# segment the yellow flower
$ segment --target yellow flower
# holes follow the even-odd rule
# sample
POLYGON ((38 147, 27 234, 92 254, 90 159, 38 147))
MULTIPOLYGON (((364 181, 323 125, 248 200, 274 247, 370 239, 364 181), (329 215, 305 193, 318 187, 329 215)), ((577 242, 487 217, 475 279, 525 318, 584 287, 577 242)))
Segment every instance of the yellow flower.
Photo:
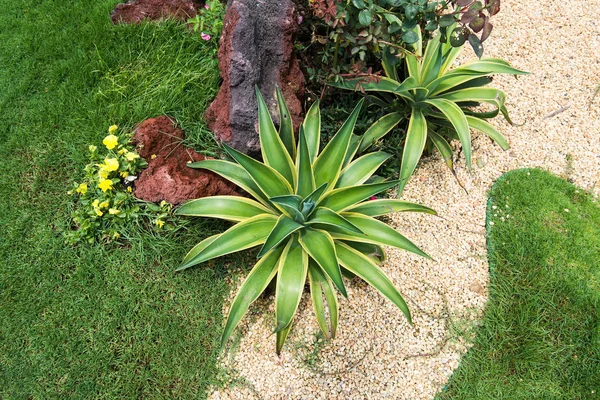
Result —
POLYGON ((157 155, 156 154, 152 154, 151 157, 152 161, 153 160, 157 158, 157 155))
POLYGON ((105 166, 103 165, 101 165, 101 169, 99 171, 99 176, 103 179, 104 179, 108 178, 109 172, 103 168, 105 168, 105 166))
POLYGON ((137 153, 133 152, 127 152, 125 155, 126 159, 131 162, 140 157, 139 156, 137 153))
POLYGON ((96 199, 92 202, 92 206, 95 208, 97 208, 99 204, 99 200, 97 199, 96 199))
POLYGON ((120 176, 123 178, 127 178, 129 175, 130 174, 126 171, 122 171, 121 173, 120 171, 120 176))
POLYGON ((105 158, 103 167, 102 168, 109 172, 113 171, 117 171, 119 167, 119 163, 117 159, 115 158, 105 158))
POLYGON ((109 201, 103 201, 103 202, 99 204, 100 209, 101 208, 105 208, 109 207, 110 204, 109 201))
POLYGON ((112 134, 110 134, 103 139, 103 143, 109 150, 112 149, 118 145, 118 137, 112 134))
POLYGON ((113 134, 117 131, 118 127, 117 125, 111 125, 108 129, 109 134, 113 134))
POLYGON ((129 185, 129 187, 127 187, 127 191, 130 193, 132 193, 132 189, 129 185))
POLYGON ((87 184, 83 183, 81 183, 75 191, 83 195, 84 194, 87 192, 88 188, 87 184))
POLYGON ((120 210, 119 210, 115 208, 110 208, 109 210, 109 214, 114 215, 116 215, 120 213, 120 210))
POLYGON ((156 221, 155 219, 155 224, 160 228, 162 228, 164 226, 165 222, 159 219, 157 219, 156 221))
POLYGON ((113 188, 113 184, 112 180, 106 179, 101 179, 99 182, 98 187, 104 192, 113 188))
POLYGON ((95 209, 96 214, 101 217, 103 214, 103 212, 98 209, 95 209))
POLYGON ((89 148, 89 151, 93 153, 96 152, 97 148, 97 146, 93 145, 91 145, 87 148, 89 148))

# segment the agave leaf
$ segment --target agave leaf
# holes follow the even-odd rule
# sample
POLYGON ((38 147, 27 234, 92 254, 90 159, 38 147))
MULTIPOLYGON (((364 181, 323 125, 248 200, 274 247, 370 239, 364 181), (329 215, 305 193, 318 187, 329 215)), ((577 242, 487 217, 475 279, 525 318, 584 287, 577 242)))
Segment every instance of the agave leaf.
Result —
POLYGON ((300 203, 302 202, 302 198, 296 195, 286 195, 284 196, 279 196, 270 198, 270 201, 275 204, 291 218, 298 222, 303 222, 305 219, 301 212, 299 210, 300 203))
POLYGON ((396 56, 390 53, 390 47, 386 46, 383 50, 382 65, 386 76, 391 79, 397 81, 399 80, 397 71, 396 66, 393 62, 397 60, 396 56))
POLYGON ((524 71, 511 67, 509 63, 504 60, 496 58, 482 58, 482 59, 467 63, 452 71, 465 70, 479 72, 489 75, 490 74, 498 74, 500 73, 516 75, 528 75, 529 72, 524 71))
POLYGON ((290 322, 288 326, 281 330, 277 332, 276 333, 276 354, 279 356, 289 333, 293 324, 293 320, 292 322, 290 322))
POLYGON ((221 234, 207 246, 193 257, 182 264, 176 271, 180 271, 188 268, 192 266, 209 260, 221 256, 250 248, 258 245, 264 243, 267 237, 277 222, 277 217, 270 214, 263 214, 248 219, 233 226, 221 234))
POLYGON ((457 70, 452 71, 436 79, 430 83, 427 87, 431 92, 431 97, 443 92, 452 90, 458 86, 467 82, 483 77, 487 76, 487 74, 470 71, 462 71, 459 74, 457 70))
POLYGON ((409 123, 406 139, 403 151, 400 173, 400 181, 398 185, 398 197, 401 193, 413 172, 423 152, 427 137, 427 127, 425 118, 421 110, 417 109, 413 109, 409 123))
POLYGON ((411 314, 404 300, 389 278, 385 274, 371 259, 360 252, 343 243, 337 242, 336 247, 338 258, 343 267, 361 278, 376 289, 383 295, 395 304, 404 314, 411 325, 412 323, 411 314))
POLYGON ((391 155, 384 152, 373 152, 360 157, 354 161, 343 170, 342 171, 337 183, 336 188, 346 187, 360 185, 367 181, 377 170, 383 163, 391 157, 391 155))
POLYGON ((339 265, 337 259, 333 240, 329 234, 325 231, 313 229, 306 229, 300 234, 299 242, 306 253, 323 269, 333 282, 343 296, 347 298, 347 293, 343 282, 339 265))
POLYGON ((453 155, 452 148, 444 138, 436 132, 430 129, 428 132, 428 136, 441 154, 447 165, 450 170, 453 171, 453 155))
POLYGON ((230 156, 236 160, 248 173, 252 178, 260 189, 264 193, 269 197, 274 197, 283 195, 292 194, 292 187, 286 179, 277 171, 263 163, 259 162, 248 156, 232 148, 225 144, 222 145, 230 156))
MULTIPOLYGON (((368 257, 377 265, 381 265, 386 259, 386 255, 384 250, 382 246, 370 243, 366 243, 346 241, 341 241, 346 245, 351 247, 360 252, 364 255, 368 257)), ((356 275, 351 273, 342 267, 342 273, 344 273, 344 269, 348 273, 352 274, 352 278, 356 275)))
POLYGON ((388 182, 378 183, 347 187, 336 189, 329 193, 321 202, 319 206, 329 208, 335 211, 342 211, 351 206, 372 196, 392 187, 398 183, 398 181, 390 181, 388 182))
POLYGON ((282 243, 284 241, 289 238, 292 233, 304 227, 292 219, 289 218, 284 215, 281 215, 266 240, 263 246, 256 257, 261 258, 265 254, 282 243))
POLYGON ((221 234, 215 234, 203 240, 197 244, 187 253, 182 262, 182 264, 184 264, 195 257, 196 255, 202 251, 217 238, 221 234))
POLYGON ((406 58, 405 58, 408 71, 409 75, 417 80, 417 81, 420 85, 422 83, 421 72, 420 64, 416 56, 412 54, 406 54, 406 58))
POLYGON ((460 139, 467 163, 468 168, 471 169, 471 140, 468 122, 460 107, 451 101, 444 99, 429 99, 424 102, 435 107, 442 112, 447 119, 451 122, 460 139))
POLYGON ((302 197, 305 197, 315 190, 315 183, 312 165, 312 159, 309 152, 303 127, 300 127, 299 138, 298 152, 296 160, 297 175, 298 177, 296 189, 295 193, 302 197))
MULTIPOLYGON (((294 165, 289 153, 276 130, 263 97, 256 86, 256 94, 258 106, 258 118, 260 145, 263 159, 266 165, 272 168, 283 176, 292 187, 296 178, 294 165)), ((247 169, 245 165, 240 162, 243 166, 247 169)))
POLYGON ((504 137, 500 132, 496 130, 494 126, 483 120, 472 116, 466 116, 466 118, 470 127, 487 135, 494 141, 504 150, 508 150, 510 147, 508 143, 504 137))
POLYGON ((346 153, 348 149, 351 137, 355 124, 365 99, 361 99, 343 125, 317 158, 313 166, 316 187, 328 182, 328 187, 334 187, 340 173, 346 153))
POLYGON ((358 151, 362 152, 371 146, 378 140, 384 136, 389 132, 403 119, 403 115, 397 111, 392 113, 388 114, 378 120, 370 126, 364 135, 358 151))
POLYGON ((239 222, 260 214, 273 214, 272 210, 251 199, 237 196, 213 196, 192 200, 187 202, 174 211, 176 215, 182 215, 218 218, 231 221, 239 222))
POLYGON ((430 41, 426 48, 426 50, 422 65, 422 70, 421 72, 423 81, 423 85, 427 87, 430 83, 439 77, 439 74, 443 64, 442 51, 441 47, 439 43, 439 33, 435 38, 430 41))
POLYGON ((282 253, 278 269, 276 295, 275 303, 276 307, 276 318, 277 324, 275 332, 279 332, 285 329, 290 324, 299 304, 306 279, 308 267, 308 255, 303 249, 294 236, 288 243, 282 253))
POLYGON ((362 231, 347 220, 344 217, 328 208, 322 207, 318 207, 316 211, 313 214, 312 218, 308 221, 308 225, 312 225, 316 226, 323 225, 341 229, 349 232, 354 233, 362 234, 362 231))
POLYGON ((308 274, 312 301, 317 321, 322 332, 329 339, 334 338, 336 334, 338 319, 338 304, 336 295, 330 280, 325 276, 320 268, 312 259, 309 264, 308 274), (328 325, 326 320, 323 297, 324 292, 331 323, 328 325))
POLYGON ((322 196, 326 191, 327 187, 327 183, 324 183, 307 196, 306 197, 303 201, 304 203, 311 202, 317 204, 321 198, 322 196))
POLYGON ((372 91, 383 92, 387 92, 394 93, 399 87, 400 83, 396 80, 384 77, 382 77, 375 80, 369 81, 363 78, 346 79, 342 81, 336 82, 328 82, 327 84, 331 86, 343 89, 351 90, 355 90, 359 87, 363 90, 367 92, 372 91))
POLYGON ((219 175, 235 184, 250 194, 264 205, 271 208, 268 198, 257 185, 252 178, 244 168, 238 164, 223 160, 204 160, 197 162, 188 164, 188 167, 200 169, 206 169, 216 173, 219 175))
MULTIPOLYGON (((505 105, 506 96, 504 92, 500 90, 492 88, 484 88, 479 87, 475 88, 469 88, 452 91, 439 96, 455 102, 485 102, 491 104, 499 109, 509 124, 514 125, 513 121, 511 120, 505 105)), ((480 116, 485 118, 486 112, 480 116)), ((471 113, 472 115, 476 115, 476 113, 471 113)))
POLYGON ((364 242, 373 244, 394 246, 400 249, 406 250, 430 259, 432 258, 426 254, 410 241, 394 229, 382 222, 367 216, 355 213, 346 212, 342 214, 347 220, 364 232, 364 234, 348 233, 342 233, 329 231, 333 239, 364 242))
POLYGON ((280 137, 290 156, 292 160, 295 158, 296 148, 296 143, 294 134, 293 129, 293 122, 291 117, 283 95, 279 87, 277 87, 276 90, 278 105, 280 120, 279 137, 280 137))
POLYGON ((350 143, 343 162, 342 165, 342 170, 348 166, 348 165, 352 160, 358 151, 359 148, 362 140, 362 137, 357 135, 352 134, 351 136, 350 143))
POLYGON ((394 212, 420 212, 437 215, 436 211, 428 207, 417 204, 396 199, 378 199, 364 202, 356 206, 349 208, 347 212, 357 213, 372 217, 382 216, 394 212))
POLYGON ((242 284, 231 305, 224 330, 221 337, 221 350, 237 325, 247 311, 249 307, 267 287, 277 273, 279 260, 283 247, 274 249, 257 262, 242 284))
POLYGON ((319 153, 320 136, 321 126, 321 118, 318 99, 310 107, 302 124, 302 129, 305 137, 309 155, 312 164, 318 155, 319 153))
MULTIPOLYGON (((442 44, 443 62, 442 67, 440 71, 440 76, 447 72, 454 62, 459 55, 463 48, 463 46, 456 47, 450 46, 452 45, 449 42, 442 44)), ((447 36, 450 37, 450 35, 447 36)))

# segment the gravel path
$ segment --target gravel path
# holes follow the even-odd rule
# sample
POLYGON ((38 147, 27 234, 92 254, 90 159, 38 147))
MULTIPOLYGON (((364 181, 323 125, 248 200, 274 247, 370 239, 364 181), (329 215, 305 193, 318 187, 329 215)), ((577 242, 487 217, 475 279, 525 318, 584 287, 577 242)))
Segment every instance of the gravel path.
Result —
MULTIPOLYGON (((502 10, 493 20, 495 28, 485 50, 486 56, 503 58, 516 67, 533 73, 515 80, 512 76, 498 76, 492 85, 507 91, 508 106, 514 121, 525 125, 511 127, 499 118, 494 123, 509 140, 512 149, 504 152, 483 136, 474 137, 474 169, 469 175, 461 159, 457 165, 458 176, 468 194, 458 184, 439 158, 424 160, 405 190, 405 199, 433 207, 441 217, 413 214, 398 214, 391 216, 394 226, 437 260, 428 261, 404 252, 387 249, 388 259, 383 268, 407 299, 414 315, 414 326, 409 326, 399 311, 374 290, 358 282, 349 283, 349 300, 340 300, 340 318, 337 338, 332 343, 316 342, 317 327, 309 300, 305 294, 293 329, 280 359, 275 355, 272 331, 274 310, 272 298, 254 306, 238 328, 239 343, 224 357, 223 365, 230 373, 232 381, 228 388, 212 393, 212 399, 431 399, 442 389, 468 347, 487 298, 488 270, 485 242, 485 210, 488 190, 496 179, 506 171, 523 167, 541 167, 566 178, 598 195, 600 191, 600 94, 590 103, 600 80, 600 26, 597 22, 600 0, 583 0, 528 2, 504 0, 502 10)), ((474 57, 471 51, 465 51, 466 58, 474 57)))

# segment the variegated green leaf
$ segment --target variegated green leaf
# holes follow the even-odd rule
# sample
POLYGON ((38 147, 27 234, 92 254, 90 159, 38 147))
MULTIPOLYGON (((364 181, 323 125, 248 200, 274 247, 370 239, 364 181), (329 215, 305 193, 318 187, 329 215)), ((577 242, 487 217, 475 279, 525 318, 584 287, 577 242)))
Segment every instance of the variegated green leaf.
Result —
POLYGON ((451 171, 453 171, 453 154, 452 149, 448 142, 440 135, 436 132, 430 129, 428 132, 428 136, 431 140, 442 156, 446 164, 451 171))
POLYGON ((279 356, 284 345, 290 330, 293 324, 293 321, 291 321, 288 326, 281 330, 276 332, 276 354, 279 356))
POLYGON ((389 159, 391 155, 384 152, 373 152, 360 157, 347 166, 342 172, 338 180, 336 187, 340 188, 358 185, 361 185, 369 179, 385 161, 389 159))
POLYGON ((398 185, 398 197, 400 195, 421 158, 427 137, 427 128, 426 121, 421 110, 417 109, 413 109, 408 128, 402 158, 400 173, 400 181, 398 185))
POLYGON ((302 128, 305 137, 311 165, 319 154, 321 123, 321 118, 319 106, 319 100, 316 100, 309 109, 302 124, 302 128))
MULTIPOLYGON (((353 248, 369 258, 377 265, 381 265, 386 259, 386 255, 384 250, 382 246, 370 243, 355 242, 349 241, 342 241, 340 242, 353 248)), ((346 272, 356 276, 342 267, 342 274, 346 270, 346 272)))
POLYGON ((201 251, 178 267, 176 271, 180 271, 188 268, 194 265, 228 254, 247 249, 264 243, 267 237, 277 222, 277 217, 269 214, 263 214, 238 223, 221 234, 201 251))
POLYGON ((470 127, 485 134, 493 140, 504 150, 508 150, 510 147, 507 141, 501 133, 493 126, 487 122, 483 120, 476 117, 467 115, 466 117, 470 127))
POLYGON ((359 148, 359 152, 363 152, 368 148, 372 146, 375 142, 384 136, 389 132, 404 118, 402 114, 398 112, 394 112, 384 116, 371 125, 365 133, 359 148))
POLYGON ((293 122, 289 112, 289 110, 285 102, 285 99, 279 87, 277 87, 276 91, 279 111, 280 121, 279 135, 290 156, 292 160, 296 158, 296 143, 294 134, 293 129, 293 122))
POLYGON ((293 219, 300 223, 305 220, 304 216, 300 213, 299 207, 302 201, 302 198, 296 195, 287 195, 285 196, 279 196, 270 198, 270 201, 275 204, 286 214, 293 219))
POLYGON ((399 181, 392 181, 383 183, 367 184, 336 189, 331 192, 321 201, 320 206, 329 208, 337 212, 342 211, 349 207, 354 205, 372 196, 390 188, 396 185, 399 181))
POLYGON ((332 284, 317 264, 312 259, 309 263, 308 273, 310 286, 311 296, 316 317, 320 328, 324 335, 329 339, 334 338, 336 334, 338 319, 338 304, 336 295, 332 284), (329 316, 330 324, 327 323, 323 298, 323 293, 325 296, 329 316))
POLYGON ((385 274, 372 260, 356 250, 345 244, 337 242, 336 245, 336 250, 341 264, 348 270, 361 278, 376 289, 383 295, 395 304, 404 314, 410 323, 412 323, 411 315, 407 305, 399 292, 388 277, 385 274))
POLYGON ((394 212, 420 212, 437 215, 436 211, 428 207, 417 204, 396 199, 378 199, 376 200, 366 201, 355 206, 349 208, 348 212, 363 214, 364 215, 374 217, 385 215, 394 212))
POLYGON ((292 219, 291 219, 283 215, 281 215, 266 240, 263 246, 256 257, 260 258, 272 249, 276 247, 289 238, 292 233, 304 227, 292 219))
POLYGON ((296 161, 297 174, 298 178, 295 193, 304 198, 315 190, 315 183, 312 165, 312 159, 309 152, 303 127, 300 127, 298 151, 296 161))
POLYGON ((260 214, 273 214, 273 211, 257 202, 247 198, 236 196, 213 196, 192 200, 187 202, 174 211, 176 215, 181 215, 218 218, 226 220, 239 222, 260 214))
POLYGON ((249 307, 259 296, 266 288, 275 276, 278 269, 279 259, 284 247, 280 247, 273 250, 258 261, 246 278, 235 297, 231 305, 228 315, 226 324, 221 337, 221 348, 222 350, 226 342, 233 332, 236 326, 246 313, 249 307))
POLYGON ((187 253, 182 262, 183 265, 192 259, 199 253, 202 251, 217 238, 221 234, 215 234, 203 240, 196 245, 187 253))
POLYGON ((291 322, 300 301, 306 279, 308 267, 308 255, 303 249, 296 239, 292 238, 286 246, 281 256, 277 276, 277 283, 275 304, 276 308, 276 327, 275 332, 279 332, 285 329, 291 322))
POLYGON ((361 233, 363 232, 347 220, 344 217, 328 208, 323 207, 319 207, 313 214, 310 220, 308 221, 308 225, 314 226, 318 226, 323 225, 348 231, 348 232, 361 233))
POLYGON ((278 172, 286 179, 290 186, 294 186, 295 180, 295 170, 292 159, 274 126, 266 104, 257 86, 256 92, 258 107, 258 121, 260 145, 263 159, 266 165, 278 172))
POLYGON ((343 296, 347 298, 347 293, 343 282, 341 273, 337 259, 333 240, 329 234, 325 231, 307 228, 303 230, 299 238, 299 242, 305 251, 326 273, 333 282, 343 296))
POLYGON ((482 59, 467 63, 452 71, 472 71, 485 73, 486 75, 504 73, 502 74, 521 75, 528 75, 529 72, 524 71, 511 67, 509 63, 504 60, 496 58, 482 58, 482 59))
POLYGON ((316 187, 328 182, 329 187, 334 187, 341 170, 346 153, 348 149, 351 137, 356 121, 361 110, 364 99, 361 99, 343 125, 317 158, 313 166, 316 187))

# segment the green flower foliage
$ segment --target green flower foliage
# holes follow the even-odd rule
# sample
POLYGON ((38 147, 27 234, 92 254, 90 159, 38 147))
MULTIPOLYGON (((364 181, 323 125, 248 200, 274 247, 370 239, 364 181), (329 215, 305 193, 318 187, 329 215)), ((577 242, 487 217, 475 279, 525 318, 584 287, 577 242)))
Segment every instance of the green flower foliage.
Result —
POLYGON ((390 156, 381 152, 367 154, 351 161, 360 145, 360 138, 352 134, 362 101, 356 107, 340 129, 324 149, 320 150, 320 132, 321 118, 318 101, 311 106, 302 125, 296 142, 289 113, 280 91, 277 94, 282 124, 277 132, 261 95, 257 89, 260 141, 264 163, 255 160, 226 145, 225 149, 234 161, 206 160, 189 165, 194 168, 208 169, 235 183, 256 199, 232 196, 218 196, 192 200, 176 210, 176 214, 224 219, 237 223, 224 232, 204 239, 187 254, 178 270, 182 270, 223 255, 259 246, 258 260, 233 301, 221 340, 222 347, 250 306, 274 279, 276 283, 276 352, 280 352, 290 329, 307 279, 318 324, 327 337, 335 336, 338 318, 337 292, 347 295, 342 276, 358 276, 374 287, 401 309, 410 322, 410 312, 401 295, 379 266, 384 256, 382 245, 392 246, 429 257, 402 235, 374 217, 396 211, 436 212, 426 207, 393 199, 368 200, 374 195, 394 186, 397 182, 371 183, 372 175, 390 156))
POLYGON ((505 92, 487 86, 492 80, 488 75, 500 73, 519 75, 528 73, 511 67, 506 61, 494 58, 483 58, 450 70, 464 46, 454 47, 448 38, 442 42, 440 34, 430 41, 423 52, 421 39, 416 43, 412 53, 407 53, 400 64, 397 58, 388 53, 382 62, 387 77, 364 77, 351 79, 331 84, 340 88, 376 93, 370 97, 374 103, 390 112, 379 120, 365 133, 358 151, 364 151, 402 122, 408 122, 403 143, 399 143, 403 148, 400 172, 399 194, 402 191, 426 148, 439 150, 449 168, 453 171, 452 148, 448 142, 451 138, 460 140, 467 164, 471 168, 471 128, 484 133, 506 150, 509 146, 506 140, 487 120, 501 113, 508 122, 512 124, 505 105, 505 92), (472 111, 471 106, 486 103, 492 106, 492 111, 482 112, 472 111), (406 78, 400 81, 403 71, 407 71, 406 78))

